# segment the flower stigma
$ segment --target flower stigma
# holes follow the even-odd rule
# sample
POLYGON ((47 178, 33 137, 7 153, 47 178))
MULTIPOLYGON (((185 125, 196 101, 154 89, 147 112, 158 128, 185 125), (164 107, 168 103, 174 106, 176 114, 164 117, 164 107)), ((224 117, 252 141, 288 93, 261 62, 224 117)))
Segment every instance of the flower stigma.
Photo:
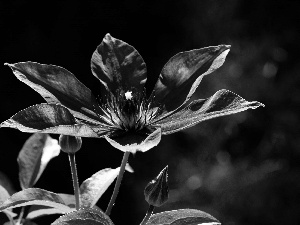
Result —
POLYGON ((131 100, 133 96, 132 95, 132 91, 127 91, 125 94, 126 101, 127 100, 131 100))

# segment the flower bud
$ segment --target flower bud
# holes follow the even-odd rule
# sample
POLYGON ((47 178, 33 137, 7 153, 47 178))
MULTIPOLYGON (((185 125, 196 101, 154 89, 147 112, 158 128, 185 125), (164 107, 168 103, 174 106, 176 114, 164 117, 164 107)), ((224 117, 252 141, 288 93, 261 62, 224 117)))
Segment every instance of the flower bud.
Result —
POLYGON ((82 141, 81 137, 65 135, 60 135, 59 140, 59 145, 61 146, 61 150, 64 152, 69 154, 73 153, 73 154, 77 152, 81 147, 82 145, 82 141))
POLYGON ((144 190, 145 199, 149 204, 154 206, 159 207, 165 203, 166 202, 167 202, 169 196, 168 195, 169 190, 168 185, 168 179, 167 181, 168 176, 167 171, 168 173, 168 166, 166 166, 159 174, 155 179, 148 183, 144 190))

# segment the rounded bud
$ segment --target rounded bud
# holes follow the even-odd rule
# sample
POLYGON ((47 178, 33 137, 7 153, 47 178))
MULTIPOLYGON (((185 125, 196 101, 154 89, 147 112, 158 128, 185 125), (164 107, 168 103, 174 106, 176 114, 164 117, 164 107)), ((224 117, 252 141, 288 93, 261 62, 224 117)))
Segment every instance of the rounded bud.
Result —
POLYGON ((59 140, 59 144, 61 148, 62 151, 69 154, 75 153, 80 149, 82 145, 82 141, 81 137, 65 135, 60 135, 59 140))
POLYGON ((148 184, 144 190, 145 199, 149 204, 154 206, 159 207, 165 203, 166 202, 167 202, 169 195, 168 196, 169 191, 168 186, 168 173, 167 175, 168 170, 168 166, 166 166, 159 174, 155 179, 148 183, 148 184))

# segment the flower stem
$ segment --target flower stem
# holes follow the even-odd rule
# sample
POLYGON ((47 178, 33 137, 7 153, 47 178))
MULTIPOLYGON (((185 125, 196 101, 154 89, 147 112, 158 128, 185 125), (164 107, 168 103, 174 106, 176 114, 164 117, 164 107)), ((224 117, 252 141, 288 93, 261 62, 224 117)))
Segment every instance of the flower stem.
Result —
POLYGON ((105 213, 109 216, 111 212, 113 206, 118 194, 121 183, 125 169, 126 163, 127 163, 130 152, 128 151, 126 151, 123 156, 122 162, 121 165, 119 174, 117 178, 117 179, 112 196, 109 203, 105 213))
POLYGON ((73 153, 69 153, 68 156, 69 156, 69 160, 71 169, 73 183, 75 199, 76 203, 76 210, 79 210, 80 206, 79 199, 79 187, 77 171, 76 167, 75 154, 73 153))
POLYGON ((16 225, 21 225, 24 214, 25 207, 23 206, 21 209, 18 219, 16 223, 16 225))
POLYGON ((146 225, 146 224, 151 216, 153 212, 155 207, 153 205, 149 205, 149 207, 145 216, 143 220, 140 224, 141 225, 146 225))

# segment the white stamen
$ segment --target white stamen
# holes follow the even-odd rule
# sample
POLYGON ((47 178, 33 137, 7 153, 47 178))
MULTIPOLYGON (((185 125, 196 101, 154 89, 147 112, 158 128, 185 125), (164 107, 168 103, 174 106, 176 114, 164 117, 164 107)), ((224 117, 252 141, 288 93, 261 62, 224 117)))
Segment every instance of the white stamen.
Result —
POLYGON ((127 91, 125 94, 126 101, 127 100, 131 100, 133 96, 132 95, 132 91, 127 91))

